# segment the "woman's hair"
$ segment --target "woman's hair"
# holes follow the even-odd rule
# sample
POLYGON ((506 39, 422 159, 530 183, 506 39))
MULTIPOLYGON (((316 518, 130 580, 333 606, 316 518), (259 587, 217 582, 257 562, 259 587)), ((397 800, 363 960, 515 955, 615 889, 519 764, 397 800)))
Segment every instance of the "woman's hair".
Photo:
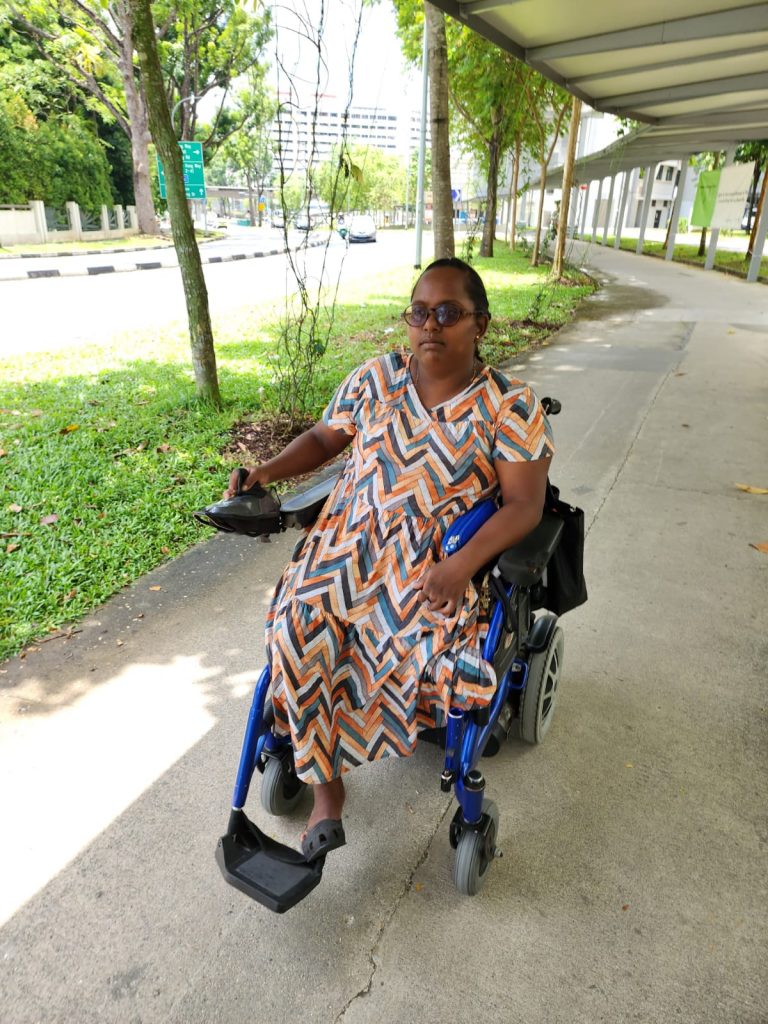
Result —
POLYGON ((464 274, 466 291, 476 310, 487 315, 490 320, 491 315, 486 290, 481 278, 475 269, 469 264, 457 257, 448 257, 433 261, 422 273, 414 286, 413 293, 419 280, 432 269, 447 268, 456 270, 464 274))

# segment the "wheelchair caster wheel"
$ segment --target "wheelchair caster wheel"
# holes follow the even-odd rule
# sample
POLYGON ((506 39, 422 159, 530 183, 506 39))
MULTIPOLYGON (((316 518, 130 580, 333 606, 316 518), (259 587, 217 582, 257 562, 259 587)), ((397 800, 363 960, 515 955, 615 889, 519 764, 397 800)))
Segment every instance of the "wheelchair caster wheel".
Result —
POLYGON ((265 765, 261 785, 261 804, 265 811, 274 816, 284 816, 290 814, 302 799, 306 786, 296 775, 293 769, 293 761, 289 754, 289 758, 275 757, 269 757, 265 765))
POLYGON ((527 683, 523 693, 520 714, 520 736, 526 743, 537 744, 542 742, 551 724, 556 702, 564 652, 564 633, 558 625, 554 630, 545 651, 533 653, 530 658, 527 683))
POLYGON ((496 854, 496 838, 498 830, 499 812, 496 803, 487 799, 483 799, 483 817, 488 819, 486 828, 480 831, 465 827, 458 838, 453 871, 454 882, 460 894, 471 896, 477 894, 484 885, 490 866, 496 854))

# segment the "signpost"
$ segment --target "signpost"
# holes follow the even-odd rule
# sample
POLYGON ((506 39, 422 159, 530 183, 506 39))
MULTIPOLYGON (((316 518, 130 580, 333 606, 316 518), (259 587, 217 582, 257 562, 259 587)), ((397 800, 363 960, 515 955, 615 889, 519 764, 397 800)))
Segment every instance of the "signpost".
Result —
MULTIPOLYGON (((202 143, 195 141, 183 141, 178 143, 182 152, 183 172, 186 198, 206 200, 206 194, 202 148, 202 143)), ((157 160, 160 192, 161 198, 166 199, 166 185, 163 163, 158 156, 157 160)))

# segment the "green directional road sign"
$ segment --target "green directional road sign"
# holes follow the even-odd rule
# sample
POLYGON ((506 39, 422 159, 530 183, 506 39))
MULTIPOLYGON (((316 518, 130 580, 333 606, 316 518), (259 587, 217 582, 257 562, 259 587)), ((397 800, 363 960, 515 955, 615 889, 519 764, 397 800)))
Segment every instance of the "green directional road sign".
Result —
MULTIPOLYGON (((194 141, 183 141, 178 143, 182 152, 183 172, 186 195, 188 199, 206 199, 206 194, 202 148, 202 143, 194 141)), ((157 160, 158 167, 160 194, 162 198, 166 199, 166 186, 164 168, 159 156, 157 160)))

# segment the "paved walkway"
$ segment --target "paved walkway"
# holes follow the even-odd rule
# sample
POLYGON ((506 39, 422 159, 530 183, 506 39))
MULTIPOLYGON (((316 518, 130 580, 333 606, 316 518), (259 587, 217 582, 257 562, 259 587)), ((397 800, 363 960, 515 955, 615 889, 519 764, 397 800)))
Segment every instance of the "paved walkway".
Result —
MULTIPOLYGON (((209 1024, 333 1024, 440 1024, 489 1019, 516 1024, 765 1024, 768 983, 766 936, 766 695, 768 556, 749 545, 768 541, 768 497, 739 492, 736 483, 767 486, 768 294, 763 287, 598 247, 584 257, 605 283, 575 323, 518 366, 539 391, 561 398, 555 480, 588 512, 588 605, 565 617, 566 668, 556 720, 542 747, 511 744, 486 765, 490 791, 500 805, 502 860, 496 862, 483 894, 470 900, 453 891, 447 830, 452 804, 439 790, 440 754, 427 746, 409 760, 366 767, 348 776, 347 847, 329 858, 321 887, 289 914, 277 918, 223 883, 213 860, 216 837, 223 832, 254 673, 263 661, 262 634, 267 595, 294 542, 288 534, 269 544, 218 536, 116 597, 69 642, 54 641, 3 669, 0 735, 3 906, 0 959, 3 1022, 10 1024, 209 1024)), ((302 815, 270 825, 277 836, 295 842, 302 815)), ((262 822, 256 793, 251 812, 262 822)))

